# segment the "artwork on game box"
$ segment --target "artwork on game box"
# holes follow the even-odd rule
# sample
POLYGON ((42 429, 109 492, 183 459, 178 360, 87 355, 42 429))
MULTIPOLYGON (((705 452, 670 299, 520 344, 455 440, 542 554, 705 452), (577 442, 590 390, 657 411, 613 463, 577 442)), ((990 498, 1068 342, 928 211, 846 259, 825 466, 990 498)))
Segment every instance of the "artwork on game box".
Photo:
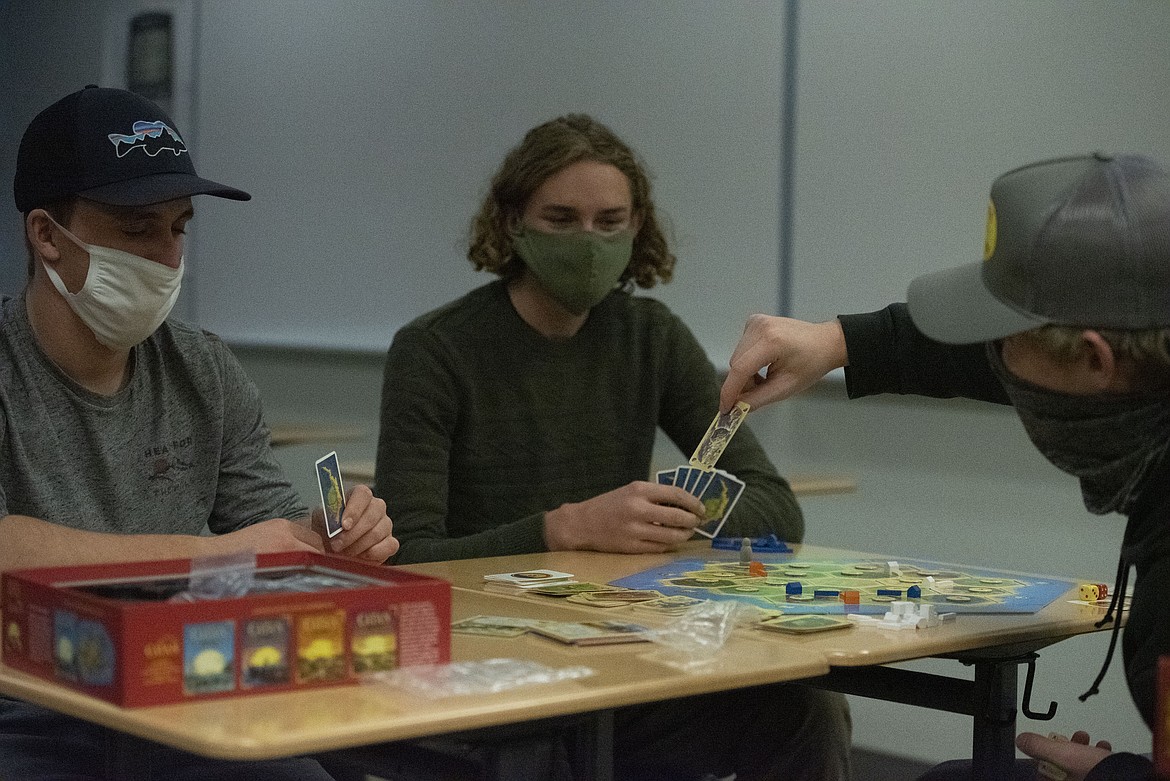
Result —
POLYGON ((235 625, 233 621, 186 624, 183 629, 183 676, 184 694, 202 694, 229 691, 235 686, 235 625))
POLYGON ((353 673, 381 672, 394 669, 397 665, 397 623, 395 614, 389 611, 370 611, 356 614, 351 651, 353 673))
POLYGON ((245 623, 243 632, 242 671, 241 685, 247 688, 287 684, 290 680, 289 646, 290 636, 289 621, 285 616, 253 618, 245 623))
POLYGON ((193 597, 191 561, 181 560, 9 571, 3 574, 3 661, 11 667, 52 680, 123 706, 139 706, 343 683, 363 673, 388 670, 401 666, 444 663, 450 660, 450 583, 434 578, 322 554, 288 553, 260 555, 245 594, 227 598, 193 597))

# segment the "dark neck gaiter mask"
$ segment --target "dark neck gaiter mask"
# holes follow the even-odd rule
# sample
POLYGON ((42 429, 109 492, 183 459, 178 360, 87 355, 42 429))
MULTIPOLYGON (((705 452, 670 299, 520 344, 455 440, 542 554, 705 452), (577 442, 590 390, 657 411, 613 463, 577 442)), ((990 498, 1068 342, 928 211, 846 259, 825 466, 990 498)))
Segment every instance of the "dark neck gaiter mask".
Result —
POLYGON ((1045 389, 1016 377, 1003 363, 998 344, 988 342, 987 353, 990 364, 1014 406, 1030 439, 1040 452, 1059 469, 1080 479, 1085 507, 1093 514, 1128 513, 1137 497, 1142 480, 1170 446, 1170 400, 1163 395, 1143 394, 1073 395, 1045 389))

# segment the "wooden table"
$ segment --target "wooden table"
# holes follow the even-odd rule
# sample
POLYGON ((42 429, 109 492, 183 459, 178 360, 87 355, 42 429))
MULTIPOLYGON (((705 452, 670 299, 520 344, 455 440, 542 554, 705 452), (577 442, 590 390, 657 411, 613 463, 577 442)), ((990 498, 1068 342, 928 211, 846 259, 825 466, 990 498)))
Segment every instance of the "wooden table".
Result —
MULTIPOLYGON (((832 669, 828 674, 807 683, 852 694, 972 716, 972 754, 976 779, 999 779, 1007 777, 1015 755, 1014 741, 1019 665, 1026 665, 1029 673, 1022 708, 1033 718, 1043 718, 1048 706, 1032 712, 1029 694, 1037 650, 1077 634, 1098 631, 1094 625, 1105 611, 1101 608, 1068 603, 1077 596, 1071 593, 1033 614, 963 614, 935 629, 899 631, 860 626, 847 630, 792 637, 768 634, 767 640, 784 639, 786 652, 793 646, 823 655, 832 669), (974 681, 881 666, 926 657, 953 659, 975 667, 974 681)), ((624 556, 587 552, 556 552, 407 566, 411 570, 447 579, 458 589, 481 590, 483 574, 543 568, 571 572, 580 580, 610 582, 682 557, 737 558, 737 554, 711 549, 707 543, 689 543, 679 554, 624 556)), ((812 557, 897 559, 895 556, 804 546, 794 546, 798 553, 812 557)), ((529 602, 543 598, 532 595, 507 596, 514 601, 529 602)), ((781 554, 760 554, 763 561, 778 560, 781 554)), ((764 635, 760 630, 747 630, 740 634, 764 635)))
MULTIPOLYGON (((822 653, 757 637, 738 638, 709 665, 688 673, 653 660, 658 647, 645 642, 578 649, 531 635, 513 638, 454 635, 452 650, 454 662, 503 657, 533 660, 554 667, 586 665, 596 674, 573 681, 527 687, 501 693, 427 700, 381 682, 133 709, 119 707, 0 665, 0 692, 124 732, 202 755, 237 760, 262 759, 374 744, 591 711, 604 715, 621 706, 756 685, 820 676, 829 671, 822 653)), ((551 602, 527 603, 467 589, 453 590, 453 619, 482 614, 574 621, 584 620, 582 614, 551 602)), ((604 778, 611 758, 603 753, 599 761, 598 776, 604 778)))
MULTIPOLYGON (((1064 598, 1031 615, 963 615, 939 628, 922 631, 892 631, 866 627, 794 638, 750 629, 737 630, 712 665, 687 673, 653 660, 657 648, 644 643, 576 649, 537 637, 503 638, 457 635, 453 639, 453 660, 462 661, 500 657, 530 659, 552 666, 585 665, 597 671, 593 677, 494 694, 427 700, 379 682, 137 709, 123 709, 0 665, 0 692, 138 736, 207 756, 246 760, 310 753, 575 714, 598 714, 597 728, 603 738, 609 713, 621 706, 794 679, 859 695, 972 715, 977 778, 1001 778, 1014 755, 1017 667, 1033 661, 1036 649, 1076 634, 1093 631, 1101 610, 1068 604, 1064 598), (953 659, 976 664, 975 681, 887 668, 884 664, 929 656, 953 659)), ((445 578, 453 583, 453 612, 456 619, 477 614, 568 620, 624 616, 626 609, 602 610, 539 597, 483 593, 483 574, 539 568, 568 571, 583 579, 606 582, 667 563, 681 555, 720 558, 737 554, 711 550, 706 543, 690 543, 678 554, 629 556, 584 552, 559 552, 413 565, 405 569, 445 578)), ((800 554, 840 557, 860 554, 799 545, 800 554)), ((598 740, 597 777, 606 778, 605 739, 598 740)), ((638 612, 637 622, 664 621, 638 612)))

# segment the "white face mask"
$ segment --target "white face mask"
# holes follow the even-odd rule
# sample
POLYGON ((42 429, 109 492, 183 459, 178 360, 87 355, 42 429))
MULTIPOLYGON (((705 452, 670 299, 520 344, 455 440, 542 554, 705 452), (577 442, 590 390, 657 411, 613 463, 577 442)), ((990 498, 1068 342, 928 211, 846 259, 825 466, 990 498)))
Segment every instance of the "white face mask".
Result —
POLYGON ((54 221, 55 225, 70 239, 89 254, 89 266, 85 283, 77 293, 70 293, 58 273, 47 264, 43 264, 50 279, 58 291, 99 342, 112 349, 127 350, 146 339, 159 327, 169 314, 179 293, 184 266, 183 261, 175 268, 120 250, 85 243, 54 221))

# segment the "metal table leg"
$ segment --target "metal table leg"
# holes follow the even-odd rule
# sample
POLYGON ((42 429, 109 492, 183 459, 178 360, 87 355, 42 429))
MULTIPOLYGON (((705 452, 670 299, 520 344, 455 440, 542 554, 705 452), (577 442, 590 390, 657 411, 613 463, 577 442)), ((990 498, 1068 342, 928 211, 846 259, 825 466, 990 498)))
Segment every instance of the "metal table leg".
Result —
POLYGON ((1016 730, 1018 666, 1027 663, 1029 675, 1022 710, 1031 718, 1043 720, 1055 716, 1056 704, 1051 704, 1046 713, 1032 712, 1029 702, 1036 655, 1033 648, 1014 646, 1009 648, 983 649, 977 652, 949 657, 975 667, 974 681, 883 666, 867 667, 833 667, 828 675, 806 681, 810 685, 839 692, 972 716, 973 725, 972 742, 972 781, 999 781, 1009 777, 1015 760, 1014 736, 1016 730))

